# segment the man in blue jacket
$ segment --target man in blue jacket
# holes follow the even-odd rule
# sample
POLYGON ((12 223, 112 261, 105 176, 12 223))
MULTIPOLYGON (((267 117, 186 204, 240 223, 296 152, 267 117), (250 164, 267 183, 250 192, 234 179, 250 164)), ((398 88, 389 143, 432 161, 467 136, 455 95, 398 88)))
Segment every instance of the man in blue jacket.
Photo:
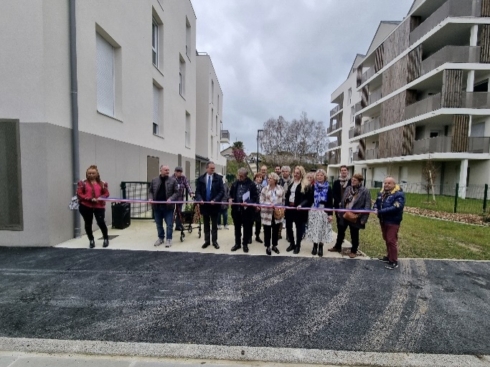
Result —
POLYGON ((224 187, 222 177, 215 172, 215 163, 210 161, 206 165, 206 173, 201 176, 197 179, 195 195, 195 201, 202 204, 200 208, 200 212, 203 217, 204 227, 204 233, 205 241, 201 248, 207 248, 211 243, 211 239, 214 248, 219 249, 219 245, 217 241, 218 236, 217 231, 217 223, 219 211, 221 207, 221 204, 214 204, 214 202, 220 203, 224 195, 224 187), (205 204, 204 202, 209 202, 205 204))
POLYGON ((405 203, 405 197, 403 191, 396 183, 393 177, 389 176, 384 179, 383 190, 379 192, 374 207, 381 224, 382 235, 387 247, 387 255, 378 260, 388 263, 385 267, 391 270, 398 268, 398 232, 403 215, 403 211, 405 203))

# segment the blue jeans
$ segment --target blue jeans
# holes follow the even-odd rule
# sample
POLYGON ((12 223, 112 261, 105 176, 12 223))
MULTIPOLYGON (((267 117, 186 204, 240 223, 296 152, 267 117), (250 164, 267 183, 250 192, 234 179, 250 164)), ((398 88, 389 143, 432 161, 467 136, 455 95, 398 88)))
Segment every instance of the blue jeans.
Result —
POLYGON ((225 208, 227 209, 221 209, 218 215, 218 219, 217 224, 220 225, 221 225, 221 217, 223 217, 223 225, 226 226, 227 226, 228 216, 228 207, 225 208))
POLYGON ((163 227, 163 221, 164 219, 166 224, 167 230, 167 239, 172 239, 173 219, 174 209, 168 209, 166 205, 156 205, 154 208, 154 215, 159 238, 163 240, 165 239, 165 231, 163 227))

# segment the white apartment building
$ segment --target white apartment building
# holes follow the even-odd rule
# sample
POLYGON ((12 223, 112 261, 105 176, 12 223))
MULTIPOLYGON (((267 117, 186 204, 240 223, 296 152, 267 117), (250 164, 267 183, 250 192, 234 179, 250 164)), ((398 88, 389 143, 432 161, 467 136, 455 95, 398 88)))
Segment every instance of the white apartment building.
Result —
POLYGON ((435 185, 442 191, 459 183, 461 198, 466 196, 466 188, 472 185, 483 185, 490 182, 490 95, 488 91, 488 83, 490 76, 490 0, 416 0, 403 22, 381 24, 370 48, 365 56, 358 56, 347 81, 332 94, 332 102, 338 104, 331 113, 331 124, 328 134, 339 138, 339 147, 329 146, 330 176, 335 176, 341 164, 351 166, 353 171, 364 173, 368 185, 379 185, 387 175, 392 175, 400 182, 419 183, 424 180, 422 171, 428 160, 432 161, 438 170, 435 185), (355 98, 349 101, 349 88, 355 98), (335 125, 342 121, 340 129, 335 125))
POLYGON ((198 92, 197 105, 197 120, 196 159, 196 174, 204 172, 207 161, 213 161, 216 166, 216 172, 226 175, 226 158, 220 154, 221 150, 221 144, 230 144, 230 136, 229 131, 222 129, 223 125, 223 93, 211 59, 209 55, 205 53, 198 53, 197 58, 197 88, 198 92))
MULTIPOLYGON (((108 182, 112 197, 120 197, 120 182, 125 181, 146 181, 159 175, 158 165, 182 166, 187 177, 193 180, 196 174, 196 141, 203 138, 197 135, 197 84, 196 17, 190 0, 141 0, 135 1, 97 0, 4 0, 0 12, 0 97, 0 245, 21 246, 38 246, 53 245, 71 238, 76 231, 76 221, 67 208, 77 178, 85 178, 86 168, 93 163, 99 167, 102 179, 108 182)), ((108 206, 106 222, 111 224, 111 210, 108 206)))

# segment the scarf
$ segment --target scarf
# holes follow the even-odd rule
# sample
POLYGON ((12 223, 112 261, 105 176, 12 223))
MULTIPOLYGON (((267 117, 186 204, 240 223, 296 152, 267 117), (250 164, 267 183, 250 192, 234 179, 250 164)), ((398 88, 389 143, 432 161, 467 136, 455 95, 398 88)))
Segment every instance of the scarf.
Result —
POLYGON ((344 202, 346 207, 350 202, 352 202, 354 198, 358 193, 359 191, 359 187, 350 186, 349 189, 349 193, 347 197, 346 197, 344 202))
POLYGON ((327 198, 328 191, 329 185, 328 181, 325 181, 323 184, 318 182, 315 182, 314 187, 314 208, 318 208, 321 202, 326 202, 327 198))
POLYGON ((347 186, 348 182, 350 179, 350 177, 348 176, 345 178, 339 177, 339 180, 342 187, 344 190, 347 186))

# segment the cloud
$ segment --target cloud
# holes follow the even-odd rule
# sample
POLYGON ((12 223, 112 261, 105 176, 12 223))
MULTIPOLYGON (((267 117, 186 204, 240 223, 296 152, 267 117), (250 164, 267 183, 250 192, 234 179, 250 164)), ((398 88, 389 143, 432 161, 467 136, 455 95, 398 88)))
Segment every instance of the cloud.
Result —
POLYGON ((223 109, 223 128, 230 130, 232 140, 243 141, 248 152, 256 150, 256 132, 267 119, 281 115, 290 120, 298 118, 303 110, 313 119, 329 122, 330 95, 346 78, 356 54, 366 52, 381 20, 402 20, 412 4, 412 0, 238 0, 192 0, 197 17, 197 49, 210 54, 224 94, 223 109))

